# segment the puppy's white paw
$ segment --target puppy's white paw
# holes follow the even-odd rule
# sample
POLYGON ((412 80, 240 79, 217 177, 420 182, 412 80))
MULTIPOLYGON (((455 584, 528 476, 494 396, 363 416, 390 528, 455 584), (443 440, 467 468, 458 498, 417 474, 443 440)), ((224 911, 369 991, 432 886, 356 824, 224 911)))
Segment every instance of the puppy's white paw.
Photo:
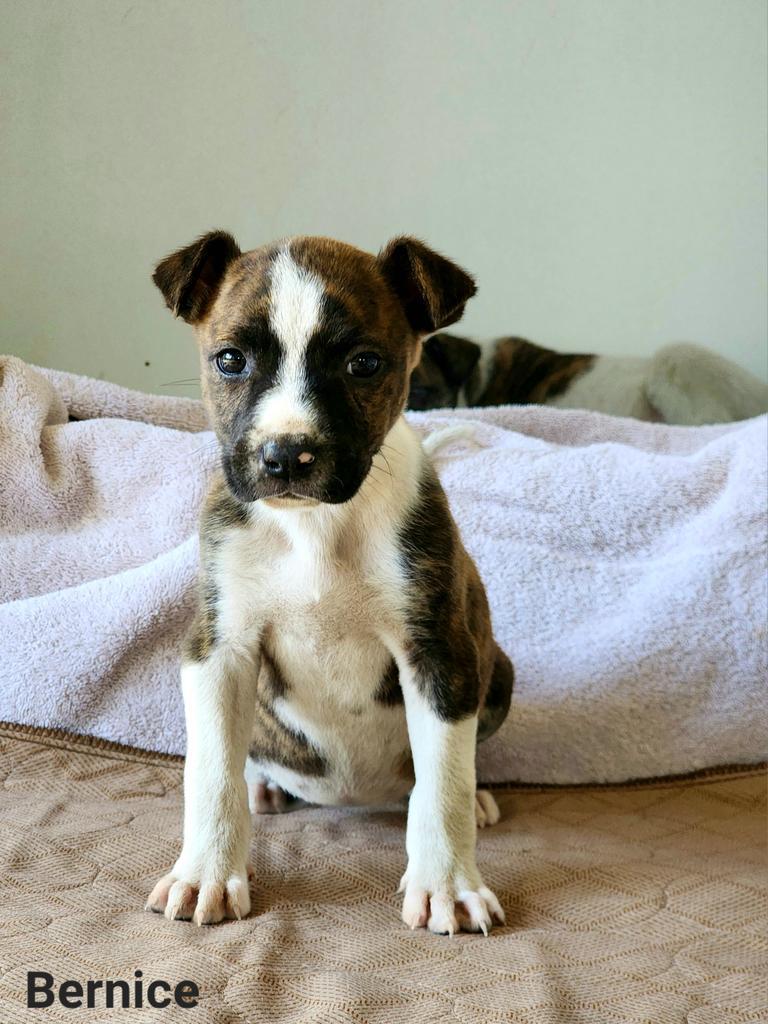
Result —
POLYGON ((251 869, 240 872, 234 872, 223 882, 202 881, 198 878, 190 875, 182 875, 171 872, 160 879, 150 895, 145 908, 163 914, 170 920, 191 920, 198 925, 219 923, 226 918, 238 920, 248 915, 251 908, 248 879, 252 874, 251 869))
POLYGON ((248 793, 249 809, 252 814, 272 814, 283 813, 287 811, 290 797, 281 787, 264 779, 254 781, 248 780, 248 793))
POLYGON ((487 936, 494 923, 505 924, 505 915, 494 893, 481 883, 475 887, 466 886, 463 879, 429 885, 409 880, 407 871, 401 882, 399 891, 404 892, 402 919, 413 930, 424 926, 434 933, 452 935, 459 931, 480 932, 487 936))
POLYGON ((495 799, 490 791, 480 789, 476 791, 475 802, 475 816, 477 827, 482 828, 495 825, 500 819, 500 811, 495 799))

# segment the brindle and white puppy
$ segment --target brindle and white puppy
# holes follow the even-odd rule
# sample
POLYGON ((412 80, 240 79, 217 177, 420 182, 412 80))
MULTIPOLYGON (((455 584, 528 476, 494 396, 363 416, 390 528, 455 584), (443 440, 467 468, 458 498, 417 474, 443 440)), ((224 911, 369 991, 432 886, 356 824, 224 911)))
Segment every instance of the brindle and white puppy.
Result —
POLYGON ((542 404, 568 409, 586 409, 653 422, 686 425, 732 422, 768 412, 768 385, 729 360, 699 345, 677 343, 665 346, 649 358, 560 353, 517 337, 502 338, 482 348, 473 341, 449 334, 437 334, 424 345, 421 361, 412 374, 408 408, 421 410, 440 407, 542 404))
POLYGON ((321 804, 374 804, 410 795, 403 915, 406 924, 447 934, 462 929, 486 932, 504 913, 480 876, 475 861, 476 823, 499 818, 492 796, 475 794, 475 743, 496 731, 508 712, 513 669, 493 639, 485 591, 453 522, 443 490, 418 441, 401 416, 423 337, 458 319, 476 287, 468 274, 412 238, 396 238, 376 257, 329 239, 301 237, 242 254, 231 235, 215 231, 160 262, 153 277, 172 311, 194 325, 200 345, 203 393, 221 447, 223 475, 213 486, 202 513, 200 611, 183 653, 182 682, 188 734, 183 848, 179 859, 148 898, 151 909, 202 924, 248 914, 249 821, 245 763, 259 809, 280 809, 282 792, 321 804))
MULTIPOLYGON (((559 404, 569 391, 593 366, 598 356, 560 353, 516 337, 503 338, 483 347, 468 339, 450 334, 436 334, 424 346, 420 362, 412 374, 407 408, 421 410, 444 407, 520 404, 559 404)), ((615 391, 620 393, 621 381, 617 379, 615 391)))
POLYGON ((481 359, 484 350, 476 342, 451 334, 439 334, 431 337, 424 343, 420 361, 411 375, 409 393, 406 405, 408 409, 418 411, 439 408, 453 408, 470 404, 469 399, 479 392, 484 368, 481 359))

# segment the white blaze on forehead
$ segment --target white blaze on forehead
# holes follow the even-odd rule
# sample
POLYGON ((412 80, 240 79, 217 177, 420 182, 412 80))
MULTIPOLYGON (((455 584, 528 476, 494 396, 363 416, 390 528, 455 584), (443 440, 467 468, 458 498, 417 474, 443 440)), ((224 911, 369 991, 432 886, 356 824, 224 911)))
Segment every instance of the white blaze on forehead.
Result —
POLYGON ((270 327, 280 343, 280 362, 276 384, 263 398, 259 405, 257 426, 262 433, 280 434, 287 433, 312 433, 316 426, 313 410, 306 395, 307 387, 306 359, 309 340, 321 323, 324 288, 321 278, 295 263, 288 248, 279 252, 272 265, 270 296, 270 327))
POLYGON ((324 292, 323 283, 319 277, 295 263, 287 247, 279 252, 272 265, 270 297, 270 325, 290 356, 302 358, 310 337, 319 326, 324 292))

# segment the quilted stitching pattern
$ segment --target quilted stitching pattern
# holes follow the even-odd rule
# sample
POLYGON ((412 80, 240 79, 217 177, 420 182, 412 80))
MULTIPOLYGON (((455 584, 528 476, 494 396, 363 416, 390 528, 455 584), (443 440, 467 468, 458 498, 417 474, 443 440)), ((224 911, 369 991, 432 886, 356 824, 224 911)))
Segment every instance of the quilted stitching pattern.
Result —
POLYGON ((176 763, 0 736, 0 885, 0 1022, 29 1021, 23 997, 27 969, 36 968, 63 979, 128 978, 140 967, 147 978, 193 979, 201 986, 201 1005, 195 1010, 74 1011, 56 1005, 37 1014, 48 1023, 85 1018, 100 1024, 117 1020, 235 1022, 386 1024, 443 1021, 542 1024, 716 1024, 768 1020, 768 939, 766 935, 765 780, 758 772, 733 778, 630 788, 499 792, 503 822, 479 837, 480 868, 506 906, 510 927, 479 937, 440 938, 404 929, 395 892, 404 863, 404 813, 400 807, 373 811, 308 809, 258 820, 253 850, 255 914, 248 919, 205 930, 169 922, 140 910, 152 883, 176 856, 181 824, 181 766, 176 763))

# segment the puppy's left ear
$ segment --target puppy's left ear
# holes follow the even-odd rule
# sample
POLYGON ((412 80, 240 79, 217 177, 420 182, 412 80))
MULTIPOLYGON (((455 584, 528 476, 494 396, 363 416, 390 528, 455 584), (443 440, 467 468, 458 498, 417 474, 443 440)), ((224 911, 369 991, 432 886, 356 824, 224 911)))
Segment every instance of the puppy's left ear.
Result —
POLYGON ((472 277, 454 263, 430 249, 417 239, 405 236, 392 239, 379 253, 378 262, 384 276, 400 300, 407 319, 415 333, 424 336, 460 320, 467 302, 476 292, 476 286, 472 277))

